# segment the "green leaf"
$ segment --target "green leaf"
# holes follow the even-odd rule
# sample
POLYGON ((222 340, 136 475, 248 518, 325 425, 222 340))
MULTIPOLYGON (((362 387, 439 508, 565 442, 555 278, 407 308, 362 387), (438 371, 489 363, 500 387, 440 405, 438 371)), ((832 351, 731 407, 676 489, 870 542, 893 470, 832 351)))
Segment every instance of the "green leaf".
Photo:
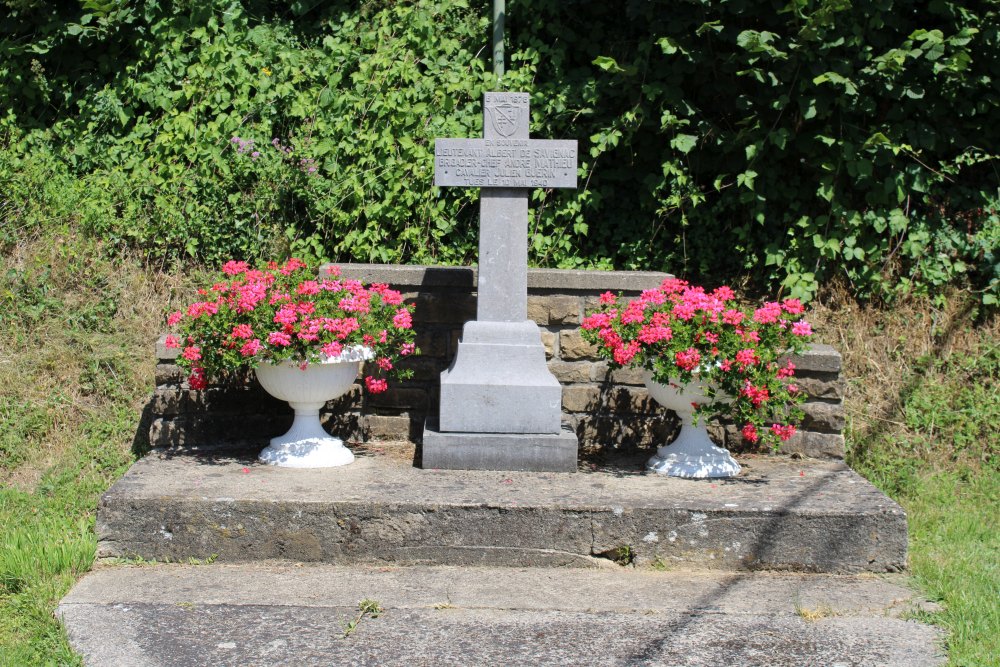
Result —
POLYGON ((683 134, 677 134, 670 142, 672 147, 685 154, 689 153, 697 144, 698 139, 695 135, 683 134))
POLYGON ((622 68, 621 68, 615 59, 607 56, 599 56, 591 62, 603 70, 614 73, 622 73, 626 71, 622 68))

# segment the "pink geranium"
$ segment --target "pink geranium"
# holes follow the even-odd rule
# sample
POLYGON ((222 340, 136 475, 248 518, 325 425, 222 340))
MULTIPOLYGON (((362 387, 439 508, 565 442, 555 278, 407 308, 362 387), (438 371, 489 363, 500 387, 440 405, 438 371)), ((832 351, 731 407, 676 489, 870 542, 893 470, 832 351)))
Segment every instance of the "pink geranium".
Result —
POLYGON ((802 317, 805 308, 795 299, 768 302, 759 307, 746 309, 737 305, 733 290, 725 285, 709 291, 681 279, 668 278, 656 289, 643 291, 637 299, 626 301, 609 293, 601 297, 598 310, 585 316, 580 327, 583 338, 596 345, 600 355, 610 360, 612 367, 627 366, 650 369, 656 382, 685 384, 697 379, 714 388, 726 399, 697 404, 696 415, 728 418, 745 425, 744 434, 749 441, 775 445, 794 431, 778 420, 801 418, 797 405, 805 397, 790 381, 794 376, 795 366, 779 359, 802 350, 813 329, 802 317), (770 428, 776 422, 781 429, 770 428))

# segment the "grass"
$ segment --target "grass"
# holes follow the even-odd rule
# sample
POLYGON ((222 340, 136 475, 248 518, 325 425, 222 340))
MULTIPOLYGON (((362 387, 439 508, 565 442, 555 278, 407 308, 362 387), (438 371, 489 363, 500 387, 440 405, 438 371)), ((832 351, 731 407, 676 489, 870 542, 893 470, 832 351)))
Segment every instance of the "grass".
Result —
MULTIPOLYGON (((0 666, 79 664, 53 614, 58 601, 92 562, 96 546, 93 525, 99 495, 126 470, 142 447, 140 412, 153 382, 152 342, 160 330, 163 313, 189 290, 189 281, 129 258, 110 259, 106 248, 68 233, 28 239, 0 253, 0 441, 0 666)), ((863 308, 832 289, 817 306, 815 319, 830 342, 843 352, 850 385, 847 402, 849 459, 857 468, 903 505, 910 519, 912 581, 926 596, 942 604, 942 611, 921 616, 947 630, 950 665, 987 665, 1000 653, 1000 537, 997 530, 1000 448, 994 425, 1000 420, 1000 327, 996 319, 979 319, 960 297, 941 303, 915 301, 890 309, 863 308)), ((357 621, 376 614, 377 604, 360 607, 357 621)))
POLYGON ((1000 490, 1000 434, 995 426, 1000 420, 1000 319, 979 317, 970 301, 956 295, 948 299, 915 301, 890 310, 862 308, 841 297, 830 298, 818 311, 828 337, 844 354, 844 373, 851 383, 847 398, 849 463, 900 503, 908 513, 910 536, 910 570, 914 586, 943 608, 940 612, 921 614, 921 619, 946 629, 949 665, 966 667, 994 664, 1000 652, 1000 490))
POLYGON ((90 241, 63 234, 26 240, 0 257, 0 442, 0 665, 78 664, 54 615, 55 605, 78 577, 92 566, 96 547, 94 520, 99 495, 129 467, 142 443, 135 441, 142 405, 151 387, 153 367, 150 351, 161 318, 160 310, 169 299, 175 281, 132 260, 109 260, 103 248, 90 241))

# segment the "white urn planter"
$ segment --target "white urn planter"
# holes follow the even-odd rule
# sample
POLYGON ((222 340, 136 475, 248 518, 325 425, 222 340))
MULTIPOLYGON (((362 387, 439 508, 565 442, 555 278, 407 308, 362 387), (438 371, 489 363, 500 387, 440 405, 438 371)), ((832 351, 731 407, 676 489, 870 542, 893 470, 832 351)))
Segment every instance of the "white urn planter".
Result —
POLYGON ((259 461, 272 465, 299 468, 313 468, 343 466, 354 461, 354 455, 344 444, 342 440, 327 433, 320 423, 319 412, 325 403, 342 395, 351 387, 358 374, 360 363, 372 357, 370 350, 359 346, 347 349, 337 357, 329 357, 320 362, 302 365, 298 362, 264 363, 257 366, 256 371, 259 382, 268 393, 277 398, 288 402, 294 411, 293 424, 288 432, 270 440, 270 445, 260 452, 259 461))
POLYGON ((661 405, 675 412, 681 420, 681 429, 679 435, 672 443, 660 447, 657 452, 647 463, 647 469, 658 473, 677 477, 698 479, 705 478, 725 478, 737 475, 742 469, 728 451, 715 445, 709 436, 703 422, 696 427, 693 423, 694 404, 704 404, 711 400, 705 396, 706 385, 696 379, 687 385, 663 384, 654 381, 650 371, 644 371, 644 381, 651 397, 661 405))

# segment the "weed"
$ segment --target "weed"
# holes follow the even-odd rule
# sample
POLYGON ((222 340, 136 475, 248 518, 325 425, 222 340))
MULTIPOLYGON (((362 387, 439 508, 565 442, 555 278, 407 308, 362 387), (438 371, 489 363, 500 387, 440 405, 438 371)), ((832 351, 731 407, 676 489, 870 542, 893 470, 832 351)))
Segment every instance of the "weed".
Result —
POLYGON ((384 610, 378 601, 367 598, 360 601, 358 606, 359 612, 357 616, 345 624, 343 637, 347 638, 355 631, 362 619, 367 616, 371 618, 377 618, 382 614, 384 610))
POLYGON ((632 565, 634 562, 636 557, 634 551, 630 545, 620 545, 615 552, 615 562, 622 566, 632 565))
POLYGON ((666 571, 669 569, 669 565, 662 557, 658 556, 650 563, 650 568, 657 571, 666 571))
POLYGON ((824 605, 812 609, 803 607, 797 604, 796 603, 795 611, 797 615, 807 622, 814 622, 826 618, 831 617, 835 615, 834 611, 828 606, 824 605))

